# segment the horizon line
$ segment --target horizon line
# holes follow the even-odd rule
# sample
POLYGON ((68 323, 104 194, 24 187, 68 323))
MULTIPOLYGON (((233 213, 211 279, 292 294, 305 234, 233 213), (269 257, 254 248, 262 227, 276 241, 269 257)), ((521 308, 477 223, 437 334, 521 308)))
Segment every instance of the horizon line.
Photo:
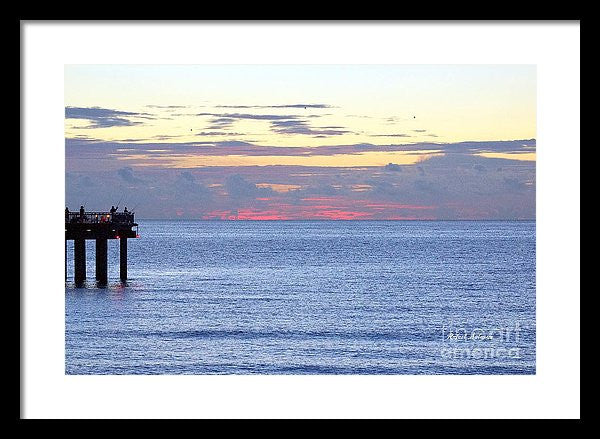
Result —
POLYGON ((333 219, 330 218, 324 219, 313 218, 309 219, 240 219, 200 218, 139 218, 140 220, 157 221, 168 221, 172 220, 181 221, 192 221, 215 222, 299 222, 317 222, 332 221, 353 222, 372 222, 376 221, 383 222, 433 222, 464 221, 485 221, 490 222, 507 221, 527 221, 529 222, 536 221, 536 218, 495 219, 471 219, 467 218, 461 219, 341 219, 343 218, 333 219))

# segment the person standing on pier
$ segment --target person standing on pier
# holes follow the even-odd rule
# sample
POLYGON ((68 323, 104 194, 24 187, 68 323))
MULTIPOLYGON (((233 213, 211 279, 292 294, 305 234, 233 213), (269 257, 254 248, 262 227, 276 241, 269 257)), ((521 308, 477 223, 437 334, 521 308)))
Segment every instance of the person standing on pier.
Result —
POLYGON ((83 222, 84 220, 84 207, 82 204, 80 207, 80 221, 83 222))

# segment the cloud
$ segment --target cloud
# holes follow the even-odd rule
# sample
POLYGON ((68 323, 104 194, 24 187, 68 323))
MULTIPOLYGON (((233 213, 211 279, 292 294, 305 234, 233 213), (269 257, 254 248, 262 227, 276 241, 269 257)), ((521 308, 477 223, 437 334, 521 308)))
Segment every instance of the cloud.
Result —
POLYGON ((512 191, 517 191, 517 192, 525 190, 527 187, 524 183, 515 178, 509 177, 504 177, 503 180, 505 187, 512 191))
POLYGON ((280 108, 307 108, 316 109, 335 108, 330 105, 326 104, 286 104, 282 105, 218 105, 214 108, 246 109, 255 108, 257 109, 262 108, 262 109, 269 108, 273 109, 280 108))
POLYGON ((103 108, 97 107, 65 107, 65 119, 81 119, 88 120, 92 124, 84 128, 102 128, 122 126, 131 126, 140 124, 143 122, 130 120, 130 118, 138 118, 153 119, 148 113, 143 113, 129 112, 103 108))
MULTIPOLYGON (((272 131, 278 134, 294 134, 319 136, 331 136, 352 133, 350 131, 338 126, 314 127, 310 126, 306 118, 321 117, 317 115, 309 115, 304 117, 297 115, 238 113, 221 113, 203 112, 195 114, 198 116, 211 116, 209 130, 216 130, 230 127, 236 120, 252 120, 267 121, 271 122, 271 127, 272 131)), ((270 106, 264 108, 296 108, 301 106, 301 104, 276 107, 270 106)), ((226 108, 260 108, 251 106, 229 106, 226 108)), ((322 104, 313 104, 313 108, 318 105, 318 108, 328 108, 319 106, 322 104)))
MULTIPOLYGON (((248 142, 235 140, 224 140, 226 141, 210 142, 198 142, 199 145, 204 144, 208 146, 215 146, 223 151, 223 147, 231 148, 236 147, 244 148, 244 151, 252 150, 254 148, 260 148, 260 147, 248 142)), ((226 150, 229 151, 231 150, 226 150)))
POLYGON ((413 182, 414 186, 417 190, 426 192, 437 193, 441 191, 442 189, 440 185, 434 182, 422 179, 420 179, 413 182))
POLYGON ((210 130, 215 130, 227 128, 231 127, 232 125, 235 121, 236 120, 232 118, 228 118, 221 117, 217 118, 214 118, 210 120, 211 125, 207 127, 210 130))
POLYGON ((229 175, 225 180, 225 187, 230 198, 237 200, 249 198, 263 197, 272 195, 274 192, 272 189, 264 187, 265 188, 259 188, 254 184, 246 180, 239 174, 229 175))
MULTIPOLYGON (((353 133, 343 127, 337 126, 311 127, 306 119, 307 118, 321 117, 318 115, 311 115, 305 116, 293 115, 241 113, 221 113, 204 112, 195 114, 198 116, 211 116, 209 130, 216 130, 229 127, 237 120, 250 120, 269 121, 271 124, 271 130, 278 134, 293 134, 319 136, 332 136, 353 133)), ((267 106, 263 107, 253 106, 220 106, 226 108, 295 108, 304 107, 303 103, 284 106, 267 106)), ((321 106, 325 104, 310 104, 315 108, 328 108, 321 106)))
POLYGON ((201 113, 197 113, 196 116, 211 116, 210 125, 206 128, 209 130, 216 130, 231 127, 235 121, 240 120, 279 121, 298 120, 298 123, 306 123, 301 121, 297 115, 287 115, 265 114, 239 113, 219 113, 203 112, 201 113))
POLYGON ((86 175, 86 176, 81 177, 79 184, 80 184, 85 187, 90 187, 95 186, 95 184, 90 177, 86 175))
POLYGON ((194 134, 197 136, 243 136, 246 134, 242 133, 235 132, 219 131, 204 131, 194 134))
POLYGON ((195 183, 195 179, 193 175, 188 171, 187 171, 180 173, 180 179, 181 177, 182 181, 189 183, 195 183))
POLYGON ((74 175, 66 171, 65 177, 66 181, 80 188, 92 187, 96 185, 89 175, 74 175))
MULTIPOLYGON (((314 166, 241 166, 205 167, 184 169, 155 166, 130 166, 123 168, 123 160, 112 160, 119 167, 110 169, 97 165, 97 159, 66 159, 69 171, 66 177, 66 194, 69 207, 85 204, 87 209, 106 209, 123 197, 122 206, 135 207, 138 218, 192 218, 213 217, 212 212, 223 212, 220 217, 229 218, 239 212, 239 218, 270 219, 282 218, 293 219, 348 218, 347 212, 356 212, 361 218, 384 219, 535 219, 535 163, 458 153, 434 157, 416 165, 389 165, 358 168, 326 168, 314 166), (287 192, 273 189, 285 185, 296 188, 287 192), (421 176, 416 166, 422 166, 426 174, 421 176), (370 187, 368 191, 355 191, 356 187, 370 187), (485 167, 489 172, 478 172, 478 167, 485 167), (89 188, 90 179, 96 185, 89 188), (503 171, 495 172, 499 166, 503 171)), ((225 142, 202 146, 198 143, 174 147, 173 155, 183 151, 209 149, 236 153, 244 148, 260 150, 260 145, 236 145, 225 142)), ((151 145, 118 145, 86 143, 76 149, 111 155, 118 149, 132 149, 144 154, 151 145)), ((370 145, 351 148, 357 152, 370 145)), ((327 154, 336 151, 326 148, 327 154)))
POLYGON ((399 133, 397 134, 375 134, 369 136, 371 137, 412 137, 411 135, 403 133, 399 133))
POLYGON ((212 195, 209 189, 197 182, 195 176, 189 171, 182 172, 176 177, 172 186, 171 197, 185 202, 202 201, 208 201, 212 199, 212 195))
POLYGON ((535 152, 536 146, 536 139, 528 139, 526 140, 494 141, 471 141, 443 144, 437 144, 441 145, 445 152, 462 153, 476 153, 491 152, 512 153, 535 152))
POLYGON ((388 163, 388 164, 384 166, 384 169, 388 171, 399 172, 403 171, 402 170, 402 167, 399 165, 392 163, 388 163))
POLYGON ((117 173, 125 182, 133 184, 136 183, 141 183, 144 181, 134 176, 133 169, 130 167, 123 167, 117 171, 117 173))
POLYGON ((312 128, 306 121, 300 120, 293 119, 289 120, 276 120, 271 122, 271 127, 272 131, 278 134, 290 134, 313 135, 331 136, 351 133, 349 131, 337 126, 318 127, 312 128))
MULTIPOLYGON (((509 159, 510 153, 529 152, 535 148, 535 140, 444 143, 425 142, 408 144, 379 144, 366 143, 313 146, 283 146, 265 145, 249 141, 209 139, 198 138, 198 141, 186 142, 163 142, 158 147, 153 138, 148 143, 142 140, 135 142, 109 142, 68 137, 65 141, 65 151, 68 164, 78 162, 77 168, 70 164, 68 170, 77 171, 82 166, 92 169, 101 166, 105 169, 121 169, 123 159, 129 160, 128 165, 143 165, 159 166, 173 163, 173 157, 187 157, 194 159, 205 156, 226 156, 233 155, 253 157, 275 156, 282 157, 307 157, 360 154, 368 152, 401 152, 409 154, 427 154, 431 151, 437 151, 445 156, 444 167, 449 165, 451 156, 464 165, 468 163, 471 167, 479 162, 468 161, 468 157, 477 158, 480 153, 493 152, 506 154, 505 158, 509 159)), ((295 124, 287 124, 280 129, 295 130, 305 129, 295 124)), ((311 131, 329 131, 338 129, 329 127, 314 128, 308 127, 311 131)), ((437 163, 436 158, 424 156, 427 164, 437 163)), ((493 167, 504 166, 501 158, 493 167)))
POLYGON ((196 116, 212 116, 216 118, 236 119, 241 120, 279 120, 294 119, 299 117, 296 115, 285 115, 263 114, 239 113, 216 113, 204 112, 202 113, 197 113, 196 116))

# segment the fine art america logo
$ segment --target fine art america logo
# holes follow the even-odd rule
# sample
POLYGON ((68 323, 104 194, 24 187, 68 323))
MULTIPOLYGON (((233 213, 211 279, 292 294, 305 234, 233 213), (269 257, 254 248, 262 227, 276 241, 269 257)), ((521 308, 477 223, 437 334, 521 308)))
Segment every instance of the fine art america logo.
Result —
POLYGON ((507 327, 481 328, 483 327, 471 327, 466 324, 456 325, 443 325, 441 331, 444 344, 440 352, 442 357, 446 359, 495 359, 499 358, 520 359, 521 355, 520 348, 514 345, 518 345, 521 335, 521 325, 517 322, 513 326, 507 327))

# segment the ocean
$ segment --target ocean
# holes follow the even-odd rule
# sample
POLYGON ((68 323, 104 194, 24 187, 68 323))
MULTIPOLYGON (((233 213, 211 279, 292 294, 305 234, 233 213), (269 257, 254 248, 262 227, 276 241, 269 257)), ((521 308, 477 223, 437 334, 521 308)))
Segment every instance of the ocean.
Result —
POLYGON ((535 221, 171 221, 137 219, 140 238, 128 240, 128 282, 119 282, 119 242, 109 241, 109 286, 96 287, 94 241, 87 241, 87 280, 84 288, 75 288, 73 281, 73 241, 68 241, 65 307, 65 370, 67 374, 434 374, 536 374, 536 248, 535 221))

